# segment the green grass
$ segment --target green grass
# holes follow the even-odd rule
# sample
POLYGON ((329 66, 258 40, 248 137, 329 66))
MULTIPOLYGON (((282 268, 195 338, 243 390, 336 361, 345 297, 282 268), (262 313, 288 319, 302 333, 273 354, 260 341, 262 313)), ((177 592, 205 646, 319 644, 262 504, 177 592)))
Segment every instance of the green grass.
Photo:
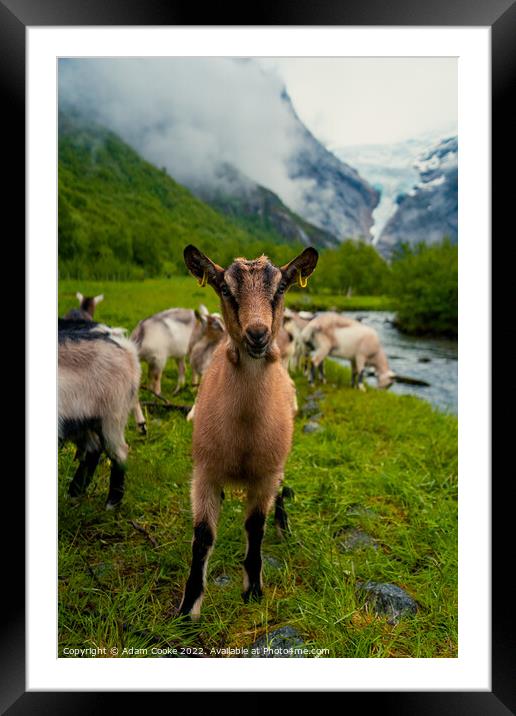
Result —
MULTIPOLYGON (((69 309, 78 305, 75 295, 78 289, 84 295, 97 295, 104 293, 106 297, 105 302, 100 304, 95 317, 100 321, 105 320, 117 325, 125 325, 132 329, 140 319, 166 307, 181 306, 195 309, 202 302, 211 310, 217 310, 219 305, 217 297, 210 288, 200 288, 192 277, 176 276, 172 279, 158 278, 141 281, 127 281, 61 280, 59 294, 59 315, 63 315, 69 309)), ((293 287, 286 296, 286 305, 296 310, 339 310, 393 310, 392 299, 388 296, 348 296, 335 294, 316 294, 293 287)))
POLYGON ((287 296, 286 304, 291 308, 295 310, 318 311, 349 311, 353 310, 370 311, 390 311, 395 309, 395 304, 393 298, 389 296, 349 296, 337 294, 329 294, 305 292, 301 290, 292 290, 287 296))
MULTIPOLYGON (((261 603, 245 605, 241 598, 241 565, 245 545, 242 492, 227 490, 215 547, 209 566, 207 591, 200 625, 186 632, 175 616, 189 568, 192 531, 189 498, 191 424, 180 414, 157 407, 148 413, 149 436, 138 435, 131 416, 126 436, 130 446, 126 495, 119 511, 105 512, 109 466, 104 458, 86 496, 72 502, 66 492, 75 469, 74 448, 70 445, 59 451, 59 656, 65 648, 91 648, 122 649, 175 646, 202 647, 209 655, 210 649, 248 646, 259 636, 289 623, 299 631, 306 645, 328 650, 329 657, 457 657, 457 420, 414 397, 398 396, 370 388, 364 394, 349 388, 349 371, 331 363, 321 402, 323 433, 306 434, 302 430, 307 418, 297 417, 293 448, 287 464, 285 481, 296 493, 286 504, 293 534, 281 543, 269 519, 262 552, 280 562, 280 569, 264 564, 265 596, 261 603), (419 604, 418 614, 393 625, 367 611, 356 592, 356 583, 365 580, 394 583, 406 590, 419 604), (345 553, 336 533, 348 527, 361 528, 374 538, 376 547, 345 553), (224 573, 231 581, 220 587, 213 580, 224 573)), ((189 278, 135 283, 60 282, 59 315, 75 304, 75 290, 88 294, 106 293, 95 318, 132 329, 140 318, 171 305, 216 307, 214 293, 200 288, 189 278)), ((164 395, 170 398, 175 384, 175 366, 170 362, 163 383, 164 395)), ((311 391, 303 377, 296 376, 300 406, 311 391)), ((192 402, 194 396, 188 387, 175 400, 182 403, 192 402)))

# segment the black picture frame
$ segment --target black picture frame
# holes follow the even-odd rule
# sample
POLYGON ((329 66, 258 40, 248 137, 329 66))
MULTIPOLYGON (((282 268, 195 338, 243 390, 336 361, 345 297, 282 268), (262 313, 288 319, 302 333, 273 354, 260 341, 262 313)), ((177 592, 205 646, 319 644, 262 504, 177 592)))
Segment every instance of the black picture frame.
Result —
MULTIPOLYGON (((11 217, 9 245, 18 252, 17 265, 4 244, 4 260, 11 266, 24 264, 25 170, 25 31, 28 26, 169 25, 236 25, 459 26, 484 26, 492 28, 492 236, 501 244, 511 244, 511 237, 502 238, 510 224, 509 212, 514 202, 512 183, 505 180, 505 167, 514 155, 514 115, 509 111, 511 92, 516 85, 516 3, 512 0, 434 0, 424 3, 411 0, 358 0, 338 3, 334 0, 290 3, 277 2, 266 7, 252 5, 252 17, 245 18, 228 7, 215 6, 202 8, 202 24, 198 20, 196 8, 157 0, 82 0, 0 0, 0 85, 3 102, 2 122, 12 156, 9 162, 9 183, 4 188, 4 202, 11 217)), ((346 692, 342 697, 343 708, 350 708, 350 699, 357 700, 362 710, 380 708, 385 713, 414 716, 439 715, 498 716, 516 712, 516 640, 511 625, 514 610, 506 580, 510 557, 512 504, 504 475, 510 471, 511 461, 504 462, 511 444, 493 430, 491 448, 500 468, 492 470, 492 692, 346 692)), ((22 714, 88 714, 101 711, 103 706, 118 706, 119 693, 73 692, 25 692, 25 632, 24 519, 24 488, 18 461, 15 469, 4 466, 4 483, 10 488, 4 504, 16 518, 15 538, 4 530, 3 569, 4 578, 0 664, 0 711, 15 716, 22 714)), ((501 308, 511 302, 508 295, 510 282, 493 281, 491 293, 493 392, 503 373, 496 370, 497 340, 501 343, 501 308)), ((149 708, 148 694, 131 694, 132 709, 149 708)), ((18 384, 12 389, 10 405, 24 405, 18 384)), ((492 262, 498 256, 492 241, 492 262)))

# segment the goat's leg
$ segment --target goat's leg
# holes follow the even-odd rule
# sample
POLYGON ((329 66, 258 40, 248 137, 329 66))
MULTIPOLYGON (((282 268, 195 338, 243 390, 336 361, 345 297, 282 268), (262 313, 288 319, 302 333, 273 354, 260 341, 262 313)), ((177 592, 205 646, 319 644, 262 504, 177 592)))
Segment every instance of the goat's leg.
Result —
POLYGON ((184 357, 176 359, 178 372, 178 377, 176 387, 173 394, 176 394, 184 387, 185 383, 185 374, 186 370, 185 361, 184 357))
POLYGON ((69 486, 69 495, 72 497, 76 497, 84 494, 92 478, 99 461, 102 450, 94 450, 92 451, 87 451, 82 458, 73 478, 69 486))
POLYGON ((158 395, 161 395, 161 379, 164 367, 165 367, 165 361, 161 360, 156 360, 149 363, 149 371, 148 373, 150 389, 158 395))
POLYGON ((141 433, 145 435, 147 434, 146 420, 141 407, 140 401, 138 400, 135 405, 133 412, 134 417, 138 428, 141 433))
POLYGON ((112 509, 120 503, 123 497, 125 486, 126 463, 128 454, 128 446, 125 441, 124 430, 125 432, 125 423, 120 416, 112 416, 112 419, 103 422, 102 429, 102 437, 106 452, 111 460, 110 481, 109 491, 105 507, 107 510, 112 509))
POLYGON ((363 383, 364 376, 365 372, 365 359, 362 355, 358 355, 355 359, 356 370, 358 377, 357 384, 357 388, 362 391, 365 391, 365 387, 363 383))
POLYGON ((290 531, 288 520, 288 516, 284 506, 285 490, 278 490, 275 500, 275 504, 274 521, 277 533, 280 539, 283 539, 290 531))
POLYGON ((192 483, 191 497, 194 522, 194 534, 192 544, 192 559, 190 571, 179 610, 180 615, 189 615, 193 618, 199 618, 205 589, 207 565, 216 537, 216 530, 221 500, 221 494, 220 487, 209 482, 205 476, 197 473, 194 477, 192 483))
POLYGON ((325 372, 324 367, 324 359, 319 365, 318 369, 320 381, 325 384, 326 382, 325 372))
POLYGON ((310 355, 311 361, 309 384, 313 384, 317 372, 324 377, 324 373, 321 366, 325 359, 328 355, 330 351, 330 346, 323 345, 310 355))
POLYGON ((258 491, 249 489, 248 494, 248 504, 245 525, 247 536, 247 548, 244 563, 244 586, 243 598, 246 603, 252 600, 259 600, 263 595, 261 547, 265 529, 265 520, 274 500, 281 476, 270 486, 271 490, 258 491))
POLYGON ((69 486, 69 496, 76 497, 85 493, 87 488, 90 483, 99 461, 103 448, 102 437, 95 430, 86 430, 77 444, 76 459, 79 459, 79 465, 69 486))
POLYGON ((351 360, 351 388, 355 388, 357 380, 358 375, 356 362, 354 358, 352 359, 351 360))
POLYGON ((200 382, 201 376, 193 367, 191 369, 192 387, 198 387, 200 382))

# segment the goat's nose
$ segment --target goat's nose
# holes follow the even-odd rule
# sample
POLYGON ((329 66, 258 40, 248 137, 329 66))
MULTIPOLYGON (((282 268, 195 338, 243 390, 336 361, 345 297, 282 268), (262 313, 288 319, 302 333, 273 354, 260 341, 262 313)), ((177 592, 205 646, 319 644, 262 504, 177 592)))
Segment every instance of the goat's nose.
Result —
POLYGON ((264 346, 268 339, 269 332, 267 327, 262 324, 255 324, 247 328, 246 333, 247 340, 254 345, 259 346, 264 346))

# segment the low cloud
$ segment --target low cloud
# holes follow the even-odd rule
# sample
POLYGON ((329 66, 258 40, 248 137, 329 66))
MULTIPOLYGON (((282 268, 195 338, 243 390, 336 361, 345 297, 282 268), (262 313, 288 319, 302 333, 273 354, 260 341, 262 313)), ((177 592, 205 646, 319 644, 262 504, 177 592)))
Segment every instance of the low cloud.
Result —
POLYGON ((59 108, 75 108, 116 132, 148 160, 160 167, 165 167, 170 175, 185 185, 216 182, 216 168, 223 162, 231 164, 256 182, 273 190, 294 210, 304 213, 305 181, 290 179, 287 167, 288 160, 297 152, 301 138, 297 121, 288 104, 282 99, 283 83, 273 70, 266 70, 253 60, 224 58, 125 58, 121 59, 66 59, 59 62, 59 108))

